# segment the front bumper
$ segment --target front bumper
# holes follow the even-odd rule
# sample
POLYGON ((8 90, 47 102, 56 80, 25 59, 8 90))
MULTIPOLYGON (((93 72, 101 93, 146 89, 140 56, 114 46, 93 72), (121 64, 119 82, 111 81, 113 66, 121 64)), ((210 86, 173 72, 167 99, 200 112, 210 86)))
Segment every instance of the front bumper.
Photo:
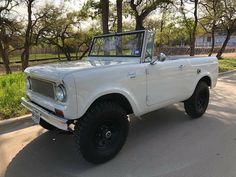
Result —
MULTIPOLYGON (((37 113, 40 117, 40 119, 42 119, 49 123, 50 124, 62 130, 68 131, 68 123, 67 125, 68 120, 60 118, 61 117, 56 116, 50 112, 40 107, 29 100, 25 99, 27 98, 22 98, 21 100, 21 104, 33 113, 37 112, 37 113)), ((34 121, 36 120, 32 117, 32 118, 34 121)), ((40 122, 35 122, 38 123, 40 122)))

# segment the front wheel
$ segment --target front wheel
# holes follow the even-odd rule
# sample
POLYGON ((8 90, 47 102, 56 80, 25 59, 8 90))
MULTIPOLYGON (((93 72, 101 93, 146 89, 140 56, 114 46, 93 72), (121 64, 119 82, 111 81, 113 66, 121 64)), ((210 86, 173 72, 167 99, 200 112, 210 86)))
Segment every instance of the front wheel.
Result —
POLYGON ((74 133, 77 146, 85 159, 90 162, 96 164, 105 162, 111 159, 119 152, 123 145, 126 139, 128 133, 129 125, 126 113, 118 104, 111 102, 102 102, 104 103, 99 103, 91 108, 76 124, 74 133))
POLYGON ((205 112, 208 106, 209 100, 209 88, 206 82, 204 82, 200 81, 197 85, 195 90, 192 96, 187 100, 184 103, 185 110, 188 115, 192 118, 198 118, 202 116, 205 112))

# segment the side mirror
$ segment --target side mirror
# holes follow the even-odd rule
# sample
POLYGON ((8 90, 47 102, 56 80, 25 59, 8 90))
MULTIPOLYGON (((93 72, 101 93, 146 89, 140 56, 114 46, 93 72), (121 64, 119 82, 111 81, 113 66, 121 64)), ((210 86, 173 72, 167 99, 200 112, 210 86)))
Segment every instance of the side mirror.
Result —
POLYGON ((160 53, 156 58, 152 60, 150 64, 153 65, 157 62, 155 61, 161 61, 162 62, 166 60, 167 58, 167 57, 164 53, 160 53))
POLYGON ((162 62, 166 60, 167 58, 167 57, 164 53, 160 53, 159 57, 159 61, 163 61, 162 62))

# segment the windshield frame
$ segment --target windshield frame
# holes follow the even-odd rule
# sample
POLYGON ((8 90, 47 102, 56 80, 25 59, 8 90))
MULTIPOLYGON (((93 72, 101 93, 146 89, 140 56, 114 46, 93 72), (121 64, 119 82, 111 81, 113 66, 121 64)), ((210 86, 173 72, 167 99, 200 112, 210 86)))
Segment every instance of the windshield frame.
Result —
POLYGON ((143 57, 144 46, 146 38, 146 31, 144 30, 139 30, 137 31, 126 32, 116 33, 108 34, 95 36, 93 39, 91 44, 90 47, 88 55, 88 57, 97 57, 101 58, 106 57, 118 57, 122 58, 120 57, 135 58, 139 58, 143 57), (143 37, 142 42, 140 47, 141 51, 139 55, 91 55, 91 53, 94 43, 96 39, 105 37, 122 36, 127 35, 131 35, 134 34, 143 34, 143 37))

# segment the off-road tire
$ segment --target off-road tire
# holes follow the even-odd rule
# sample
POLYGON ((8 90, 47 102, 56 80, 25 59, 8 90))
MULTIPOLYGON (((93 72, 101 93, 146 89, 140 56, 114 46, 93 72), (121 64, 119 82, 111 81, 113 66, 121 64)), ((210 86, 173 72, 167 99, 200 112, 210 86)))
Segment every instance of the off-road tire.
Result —
POLYGON ((186 113, 192 118, 198 118, 202 116, 205 112, 208 106, 209 100, 209 95, 210 95, 209 91, 209 87, 206 82, 200 81, 197 85, 193 94, 189 99, 184 102, 184 105, 186 113))
POLYGON ((102 102, 95 105, 81 118, 77 122, 75 126, 74 137, 75 135, 76 148, 80 151, 82 155, 88 162, 97 164, 106 162, 114 157, 120 151, 124 144, 128 134, 129 126, 127 115, 123 108, 119 105, 113 102, 102 102))

